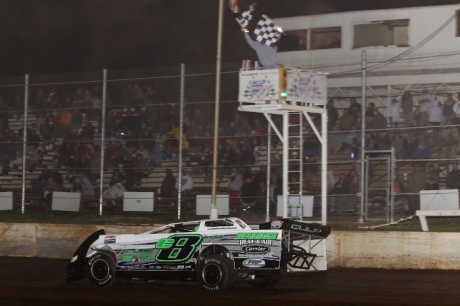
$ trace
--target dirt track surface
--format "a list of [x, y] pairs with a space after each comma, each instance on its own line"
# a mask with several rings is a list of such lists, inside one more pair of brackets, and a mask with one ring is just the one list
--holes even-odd
[[62, 260], [0, 257], [0, 305], [169, 305], [277, 305], [281, 306], [300, 305], [460, 305], [460, 271], [387, 270], [375, 269], [330, 269], [325, 276], [311, 273], [285, 275], [282, 281], [274, 288], [257, 289], [243, 282], [234, 287], [229, 293], [216, 295], [207, 293], [201, 290], [195, 281], [182, 282], [168, 281], [157, 283], [149, 283], [133, 281], [123, 281], [107, 289], [97, 288], [85, 280], [66, 284], [63, 280], [65, 270], [68, 260]]

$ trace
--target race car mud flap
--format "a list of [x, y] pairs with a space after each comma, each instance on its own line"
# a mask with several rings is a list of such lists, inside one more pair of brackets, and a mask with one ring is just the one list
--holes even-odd
[[79, 246], [67, 267], [65, 277], [65, 281], [68, 282], [85, 278], [86, 276], [85, 272], [86, 256], [88, 250], [92, 243], [98, 239], [100, 235], [105, 235], [105, 230], [101, 229], [92, 234]]
[[327, 270], [326, 247], [325, 240], [329, 235], [332, 229], [321, 225], [302, 222], [289, 219], [280, 219], [258, 225], [260, 229], [283, 229], [283, 238], [284, 248], [282, 257], [284, 267], [290, 272], [302, 272], [323, 271]]

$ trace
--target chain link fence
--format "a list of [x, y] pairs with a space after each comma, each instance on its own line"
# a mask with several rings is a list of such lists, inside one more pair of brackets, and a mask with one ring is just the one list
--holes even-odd
[[[182, 76], [180, 67], [122, 71], [94, 72], [59, 75], [31, 76], [26, 81], [22, 78], [0, 79], [1, 187], [1, 210], [22, 213], [48, 213], [65, 210], [97, 215], [160, 215], [172, 220], [200, 218], [205, 218], [212, 187], [212, 160], [214, 121], [215, 66], [186, 66]], [[456, 116], [446, 117], [439, 124], [421, 121], [407, 126], [402, 115], [399, 124], [390, 126], [388, 105], [378, 104], [388, 126], [384, 128], [371, 127], [371, 117], [366, 127], [365, 190], [360, 191], [360, 137], [359, 122], [346, 130], [342, 125], [351, 100], [355, 98], [352, 94], [330, 100], [338, 112], [338, 120], [330, 127], [328, 151], [328, 223], [353, 223], [367, 221], [389, 221], [420, 208], [419, 191], [429, 189], [456, 189], [448, 177], [457, 162], [458, 127]], [[218, 171], [216, 187], [219, 195], [228, 198], [230, 215], [256, 222], [277, 216], [278, 196], [282, 193], [280, 180], [287, 179], [292, 200], [301, 202], [305, 220], [321, 220], [320, 178], [321, 165], [318, 159], [322, 148], [308, 124], [304, 123], [304, 140], [288, 153], [303, 155], [302, 188], [295, 187], [299, 177], [282, 178], [282, 145], [261, 114], [237, 112], [238, 77], [239, 64], [227, 64], [222, 67], [222, 84], [220, 108]], [[400, 99], [402, 91], [393, 94], [371, 92], [370, 101], [383, 101], [390, 98]], [[441, 90], [434, 94], [443, 104], [451, 90]], [[179, 178], [183, 189], [179, 204], [177, 187]], [[273, 115], [273, 123], [281, 125], [281, 117]], [[181, 125], [183, 129], [182, 145], [179, 141]], [[180, 116], [182, 93], [184, 114]], [[394, 155], [387, 153], [394, 147]], [[181, 93], [181, 81], [185, 89]], [[183, 153], [179, 161], [181, 145]], [[414, 102], [415, 115], [418, 108]]]

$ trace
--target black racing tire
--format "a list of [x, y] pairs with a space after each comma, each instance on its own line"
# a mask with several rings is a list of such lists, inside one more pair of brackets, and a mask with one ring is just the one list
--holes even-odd
[[204, 258], [203, 262], [199, 265], [197, 275], [199, 283], [204, 290], [210, 292], [224, 292], [230, 290], [234, 286], [236, 282], [237, 274], [234, 268], [233, 261], [224, 255], [209, 255]]
[[272, 273], [268, 275], [263, 277], [257, 277], [253, 280], [249, 281], [249, 284], [254, 287], [270, 287], [274, 286], [279, 283], [279, 282], [282, 278], [282, 273]]
[[100, 252], [95, 254], [95, 255], [88, 259], [87, 270], [87, 274], [90, 281], [92, 283], [99, 287], [108, 287], [114, 284], [116, 279], [115, 277], [116, 269], [114, 258], [105, 252]]

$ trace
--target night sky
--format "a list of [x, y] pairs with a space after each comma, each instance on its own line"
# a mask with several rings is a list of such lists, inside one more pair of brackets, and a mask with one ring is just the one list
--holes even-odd
[[[0, 77], [30, 74], [43, 74], [100, 70], [104, 68], [113, 69], [143, 68], [176, 66], [181, 63], [192, 64], [214, 64], [216, 60], [218, 9], [219, 0], [11, 0], [0, 0]], [[260, 10], [274, 18], [280, 17], [360, 10], [430, 5], [454, 4], [460, 1], [444, 0], [402, 0], [398, 1], [364, 0], [258, 0]], [[223, 62], [238, 62], [245, 58], [254, 57], [245, 42], [234, 16], [227, 7], [228, 0], [225, 0], [225, 15], [223, 51]], [[245, 0], [240, 0], [241, 4], [250, 3]]]

